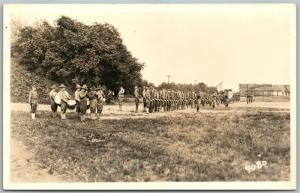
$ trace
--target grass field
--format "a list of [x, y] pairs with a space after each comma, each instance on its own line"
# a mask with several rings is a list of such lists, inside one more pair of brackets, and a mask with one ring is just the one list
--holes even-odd
[[[215, 113], [205, 112], [196, 113], [186, 112], [179, 113], [170, 115], [166, 114], [158, 117], [144, 116], [132, 118], [126, 117], [117, 120], [113, 119], [93, 120], [82, 123], [72, 113], [66, 121], [50, 118], [50, 112], [43, 111], [39, 113], [36, 120], [32, 121], [29, 114], [24, 112], [12, 112], [12, 121], [11, 130], [12, 138], [20, 140], [33, 152], [35, 161], [41, 170], [45, 170], [51, 175], [61, 176], [66, 182], [138, 181], [266, 181], [289, 180], [290, 154], [290, 112], [271, 111], [267, 112], [255, 109], [245, 111], [227, 111]], [[245, 165], [252, 164], [260, 160], [267, 161], [267, 166], [249, 173], [245, 169]]]

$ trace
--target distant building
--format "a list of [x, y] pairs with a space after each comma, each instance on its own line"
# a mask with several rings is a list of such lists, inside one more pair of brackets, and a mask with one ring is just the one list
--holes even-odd
[[239, 89], [240, 97], [245, 97], [248, 95], [252, 95], [255, 97], [264, 97], [283, 96], [289, 96], [290, 94], [290, 85], [281, 85], [263, 84], [239, 84]]

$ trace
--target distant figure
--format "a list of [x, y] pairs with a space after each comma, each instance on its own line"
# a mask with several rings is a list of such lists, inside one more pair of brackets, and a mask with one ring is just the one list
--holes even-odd
[[142, 92], [143, 102], [143, 112], [146, 112], [146, 92], [147, 88], [145, 85]]
[[224, 104], [226, 108], [227, 106], [228, 108], [229, 104], [228, 94], [225, 94], [224, 99]]
[[51, 90], [49, 94], [50, 102], [50, 104], [52, 112], [52, 116], [53, 118], [56, 117], [57, 110], [58, 106], [59, 105], [55, 103], [55, 96], [58, 94], [56, 85], [52, 85], [51, 88]]
[[99, 86], [96, 90], [98, 91], [96, 92], [97, 98], [97, 113], [99, 119], [101, 114], [102, 113], [104, 104], [105, 102], [105, 98], [104, 93], [101, 87]]
[[94, 87], [92, 87], [90, 93], [89, 91], [88, 96], [90, 103], [90, 109], [91, 115], [91, 119], [95, 119], [97, 118], [96, 115], [97, 103], [97, 99], [96, 88]]
[[251, 95], [247, 94], [246, 99], [247, 104], [251, 103], [250, 102], [250, 96]]
[[139, 93], [138, 86], [135, 86], [134, 97], [135, 95], [135, 105], [136, 109], [135, 107], [135, 113], [139, 112], [138, 111], [139, 103]]
[[60, 97], [61, 101], [61, 119], [66, 119], [67, 104], [68, 100], [72, 99], [71, 98], [69, 94], [65, 89], [66, 88], [64, 84], [62, 84], [59, 86], [60, 90], [59, 93], [58, 93]]
[[34, 86], [33, 84], [32, 89], [29, 93], [29, 103], [31, 107], [31, 115], [32, 119], [35, 119], [35, 115], [37, 110], [38, 100], [38, 95], [35, 85]]
[[80, 99], [80, 117], [81, 121], [85, 121], [85, 117], [87, 109], [87, 89], [88, 89], [86, 85], [83, 85], [81, 88], [79, 95]]
[[119, 109], [121, 112], [122, 110], [122, 104], [124, 99], [124, 95], [125, 91], [123, 87], [121, 86], [119, 91], [118, 94]]
[[201, 97], [199, 93], [196, 97], [196, 107], [198, 113], [200, 108], [201, 102]]
[[76, 111], [79, 118], [80, 116], [80, 96], [79, 95], [81, 87], [78, 83], [76, 86], [76, 90], [74, 94], [74, 96], [76, 103]]

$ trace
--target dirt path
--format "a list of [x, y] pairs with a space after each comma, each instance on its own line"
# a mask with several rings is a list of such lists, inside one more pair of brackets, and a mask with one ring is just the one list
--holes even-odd
[[34, 153], [29, 150], [22, 142], [17, 140], [12, 137], [11, 140], [11, 182], [18, 183], [24, 182], [28, 183], [33, 182], [61, 182], [65, 181], [62, 178], [55, 175], [51, 175], [48, 171], [47, 169], [43, 169], [39, 168], [37, 164], [34, 160]]

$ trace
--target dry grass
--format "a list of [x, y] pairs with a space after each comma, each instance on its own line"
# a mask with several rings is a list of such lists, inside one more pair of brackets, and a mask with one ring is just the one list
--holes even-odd
[[[29, 149], [33, 150], [40, 168], [47, 169], [50, 174], [58, 174], [68, 181], [92, 182], [109, 181], [245, 181], [264, 180], [273, 181], [289, 179], [290, 147], [289, 141], [290, 129], [289, 123], [290, 119], [289, 112], [261, 112], [253, 110], [243, 112], [222, 112], [213, 114], [207, 113], [184, 113], [173, 116], [162, 116], [154, 118], [126, 118], [119, 120], [108, 120], [80, 122], [76, 118], [66, 121], [62, 121], [58, 119], [52, 119], [49, 112], [40, 112], [36, 121], [31, 121], [29, 114], [21, 112], [12, 112], [12, 134], [14, 138], [21, 139]], [[259, 160], [267, 160], [268, 166], [249, 174], [244, 168], [246, 164], [253, 164]]]

